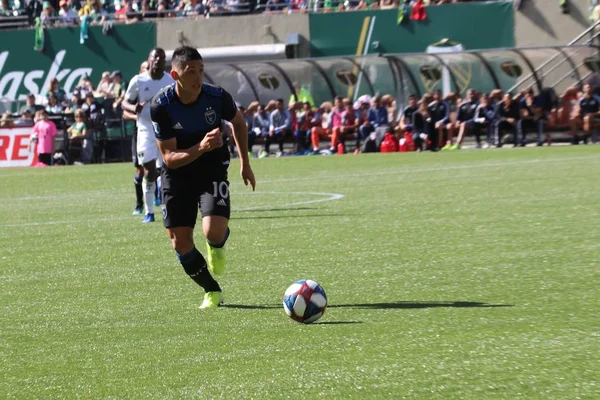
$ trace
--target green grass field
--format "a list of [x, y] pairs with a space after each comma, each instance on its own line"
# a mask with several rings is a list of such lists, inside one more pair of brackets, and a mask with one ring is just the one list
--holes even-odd
[[[134, 201], [131, 164], [0, 170], [0, 399], [82, 398], [181, 399], [275, 399], [336, 398], [377, 399], [600, 399], [600, 212], [600, 145], [422, 154], [360, 155], [252, 160], [258, 183], [256, 194], [242, 185], [235, 160], [230, 169], [233, 208], [227, 272], [221, 279], [227, 306], [206, 312], [198, 310], [202, 294], [179, 265], [161, 223], [142, 225], [141, 218], [130, 215]], [[284, 290], [301, 277], [317, 280], [327, 291], [330, 307], [317, 325], [300, 325], [286, 316], [280, 303]], [[204, 241], [198, 236], [199, 249], [204, 253]]]

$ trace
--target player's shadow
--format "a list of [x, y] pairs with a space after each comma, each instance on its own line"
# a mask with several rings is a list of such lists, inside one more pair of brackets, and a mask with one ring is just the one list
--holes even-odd
[[441, 308], [488, 308], [513, 307], [513, 305], [505, 304], [491, 304], [482, 302], [460, 301], [438, 302], [425, 302], [395, 301], [397, 302], [377, 303], [351, 304], [337, 304], [329, 305], [328, 308], [344, 308], [367, 309], [418, 309]]
[[227, 308], [238, 309], [263, 310], [264, 309], [277, 309], [282, 308], [282, 304], [276, 305], [253, 305], [231, 304], [224, 304], [219, 307]]
[[289, 211], [296, 211], [315, 210], [319, 208], [315, 207], [290, 207], [288, 208], [280, 207], [278, 208], [253, 208], [237, 210], [233, 210], [236, 212], [242, 213], [257, 212], [268, 212]]

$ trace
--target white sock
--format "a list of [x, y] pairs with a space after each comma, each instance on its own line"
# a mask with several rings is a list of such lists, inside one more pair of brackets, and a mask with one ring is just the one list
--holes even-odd
[[144, 178], [142, 186], [143, 186], [144, 197], [145, 209], [145, 214], [154, 214], [154, 197], [155, 191], [154, 187], [155, 183], [153, 182], [149, 182]]

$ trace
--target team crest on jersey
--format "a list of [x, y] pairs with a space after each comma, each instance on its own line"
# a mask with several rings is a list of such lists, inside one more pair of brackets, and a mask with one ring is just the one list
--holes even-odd
[[158, 123], [154, 122], [152, 122], [152, 123], [155, 133], [159, 134], [160, 133], [160, 129]]
[[207, 123], [211, 125], [215, 123], [216, 119], [216, 114], [215, 110], [214, 110], [209, 107], [206, 111], [205, 114], [205, 119]]

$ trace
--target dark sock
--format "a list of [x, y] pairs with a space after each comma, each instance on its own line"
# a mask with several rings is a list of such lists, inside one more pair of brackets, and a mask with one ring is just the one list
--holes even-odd
[[225, 237], [221, 243], [212, 243], [211, 241], [207, 240], [208, 244], [212, 247], [215, 248], [223, 248], [230, 234], [230, 230], [228, 227], [227, 230]]
[[179, 260], [185, 271], [190, 277], [192, 279], [207, 292], [221, 291], [219, 284], [214, 279], [209, 272], [206, 261], [200, 252], [194, 247], [191, 251], [183, 255], [177, 254]]
[[143, 196], [142, 181], [142, 177], [136, 174], [134, 177], [134, 182], [136, 194], [136, 208], [143, 208]]

